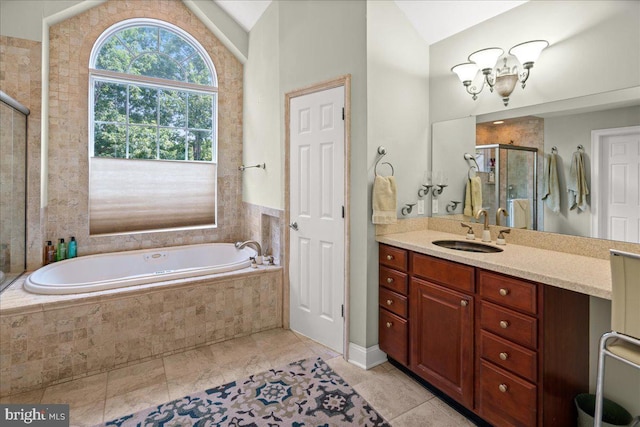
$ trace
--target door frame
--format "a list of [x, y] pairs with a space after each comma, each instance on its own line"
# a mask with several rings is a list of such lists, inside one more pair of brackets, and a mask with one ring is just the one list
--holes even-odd
[[350, 154], [351, 108], [351, 75], [347, 74], [332, 79], [289, 92], [285, 93], [285, 169], [284, 184], [285, 188], [284, 235], [284, 257], [286, 261], [284, 265], [283, 292], [283, 324], [284, 328], [290, 328], [290, 283], [289, 274], [290, 244], [290, 185], [290, 104], [292, 99], [298, 97], [338, 87], [344, 87], [344, 107], [345, 111], [344, 126], [344, 203], [345, 210], [344, 227], [345, 238], [344, 243], [345, 262], [344, 277], [344, 305], [343, 358], [348, 361], [349, 325], [349, 283], [350, 261], [349, 251], [350, 243], [350, 224], [349, 218], [350, 208], [349, 198]]
[[602, 150], [605, 146], [603, 140], [607, 137], [636, 132], [640, 132], [640, 126], [631, 126], [593, 130], [591, 132], [591, 176], [592, 188], [591, 195], [591, 231], [590, 236], [594, 238], [602, 238], [599, 233], [602, 233], [602, 206], [606, 200], [606, 197], [601, 197], [603, 188], [608, 188], [609, 177], [603, 169], [601, 164], [603, 156]]

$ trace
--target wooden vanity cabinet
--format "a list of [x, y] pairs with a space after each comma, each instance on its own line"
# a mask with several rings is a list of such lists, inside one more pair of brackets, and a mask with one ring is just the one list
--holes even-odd
[[574, 396], [589, 389], [589, 295], [582, 294], [380, 244], [380, 349], [415, 373], [495, 426], [575, 426], [577, 416], [573, 402]]
[[411, 253], [410, 302], [410, 367], [412, 371], [467, 407], [473, 407], [473, 377], [474, 360], [473, 356], [474, 314], [474, 268], [419, 254]]
[[390, 357], [404, 365], [408, 366], [408, 333], [409, 329], [407, 316], [408, 310], [408, 251], [380, 244], [379, 251], [379, 347]]

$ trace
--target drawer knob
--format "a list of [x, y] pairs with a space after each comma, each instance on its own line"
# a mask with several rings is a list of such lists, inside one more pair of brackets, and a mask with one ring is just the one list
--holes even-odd
[[387, 255], [386, 258], [386, 259], [390, 261], [394, 259], [395, 258], [391, 255]]
[[507, 360], [509, 356], [508, 353], [504, 352], [500, 352], [502, 353], [499, 353], [499, 358], [504, 361], [506, 361]]
[[468, 305], [468, 301], [463, 299], [460, 301], [460, 305], [463, 307], [466, 307]]
[[509, 294], [509, 290], [505, 288], [500, 288], [499, 290], [499, 294], [502, 296], [507, 296]]
[[391, 328], [393, 324], [392, 322], [386, 322], [386, 324], [387, 328]]
[[389, 305], [389, 306], [393, 304], [393, 300], [389, 299], [386, 300], [387, 305]]
[[503, 383], [504, 384], [500, 384], [498, 388], [500, 389], [498, 390], [504, 393], [506, 393], [508, 389], [508, 386], [507, 385]]
[[509, 323], [509, 322], [505, 320], [501, 320], [499, 323], [500, 327], [504, 329], [508, 328], [510, 324]]
[[389, 276], [386, 280], [387, 283], [390, 284], [394, 282], [394, 279], [390, 277]]

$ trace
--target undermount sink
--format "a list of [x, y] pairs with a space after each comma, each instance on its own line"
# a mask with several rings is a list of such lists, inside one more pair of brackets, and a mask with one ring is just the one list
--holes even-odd
[[464, 251], [468, 252], [489, 253], [503, 252], [501, 248], [480, 243], [470, 241], [452, 240], [437, 240], [432, 242], [434, 244], [438, 246], [450, 249]]

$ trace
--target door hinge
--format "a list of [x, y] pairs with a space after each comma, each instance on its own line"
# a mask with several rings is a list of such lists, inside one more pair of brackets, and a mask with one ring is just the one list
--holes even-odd
[[341, 315], [343, 319], [344, 317], [344, 304], [342, 304], [341, 307]]
[[343, 106], [342, 111], [342, 119], [344, 122], [345, 118], [345, 109]]
[[342, 206], [342, 218], [345, 218], [345, 208], [346, 207]]

